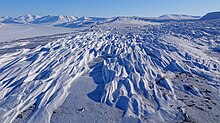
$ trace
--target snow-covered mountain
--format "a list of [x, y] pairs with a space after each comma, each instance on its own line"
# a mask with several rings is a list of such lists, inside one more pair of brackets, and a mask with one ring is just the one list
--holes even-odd
[[63, 15], [57, 15], [59, 16], [53, 15], [41, 16], [37, 15], [33, 15], [29, 14], [17, 17], [2, 17], [0, 18], [0, 22], [4, 23], [8, 23], [27, 24], [46, 24], [70, 28], [81, 27], [90, 26], [99, 23], [106, 23], [119, 20], [127, 21], [125, 20], [132, 21], [139, 21], [156, 22], [160, 22], [179, 21], [183, 21], [202, 20], [219, 19], [220, 17], [220, 12], [213, 12], [207, 14], [201, 18], [200, 16], [184, 15], [172, 14], [168, 14], [157, 17], [129, 17], [123, 16], [108, 18], [88, 17], [67, 16]]
[[76, 28], [82, 27], [86, 27], [98, 24], [104, 23], [112, 20], [112, 18], [105, 18], [89, 17], [80, 17], [78, 18], [74, 21], [70, 21], [54, 25], [56, 26], [70, 28], [74, 28], [78, 27]]
[[201, 20], [209, 20], [220, 19], [220, 12], [210, 12], [212, 13], [208, 13], [201, 18]]
[[119, 20], [128, 21], [146, 21], [150, 22], [148, 21], [153, 22], [162, 22], [177, 21], [186, 21], [197, 20], [201, 18], [200, 16], [183, 15], [171, 14], [165, 14], [167, 15], [163, 15], [159, 17], [134, 17], [136, 16], [132, 17], [120, 16], [112, 20], [113, 21]]
[[200, 19], [200, 16], [196, 16], [186, 15], [170, 14], [165, 14], [167, 15], [163, 15], [158, 18], [160, 20], [195, 20]]
[[0, 22], [1, 22], [9, 18], [10, 17], [7, 17], [3, 16], [5, 17], [0, 17]]
[[85, 26], [99, 23], [103, 23], [107, 22], [116, 21], [117, 19], [121, 20], [138, 21], [153, 21], [158, 22], [177, 21], [192, 20], [196, 20], [200, 18], [199, 16], [181, 15], [172, 14], [168, 15], [164, 15], [159, 17], [121, 17], [104, 18], [92, 17], [83, 17], [69, 16], [61, 15], [57, 16], [53, 15], [41, 16], [28, 14], [28, 15], [21, 16], [17, 17], [4, 17], [0, 18], [0, 22], [4, 23], [8, 23], [27, 24], [46, 24], [66, 27], [70, 28], [79, 27], [85, 27]]
[[28, 15], [20, 16], [18, 17], [13, 19], [14, 22], [20, 23], [24, 24], [22, 23], [30, 23], [34, 21], [35, 21], [35, 20], [40, 18], [40, 16], [36, 15], [26, 14]]
[[15, 17], [16, 18], [10, 17], [9, 17], [2, 19], [2, 22], [5, 23], [12, 23], [23, 24], [30, 23], [39, 18], [41, 17], [37, 15], [35, 15], [27, 14], [27, 15]]
[[[29, 122], [33, 123], [64, 122], [141, 122], [163, 123], [182, 122], [197, 122], [218, 123], [220, 111], [220, 59], [219, 55], [220, 37], [220, 25], [219, 21], [206, 21], [168, 22], [161, 24], [133, 23], [140, 18], [112, 18], [115, 20], [100, 24], [86, 29], [63, 35], [46, 36], [42, 37], [20, 40], [23, 45], [19, 49], [17, 45], [14, 47], [8, 47], [20, 41], [2, 44], [0, 51], [9, 51], [15, 48], [17, 52], [5, 53], [0, 56], [0, 122]], [[100, 22], [95, 18], [78, 18], [77, 20], [86, 22], [91, 20]]]
[[60, 23], [69, 22], [73, 21], [77, 19], [77, 17], [73, 16], [67, 16], [61, 15], [57, 16], [51, 15], [44, 16], [34, 15], [29, 14], [27, 15], [16, 17], [5, 17], [0, 19], [1, 22], [6, 23], [12, 23], [25, 24], [29, 23], [30, 24], [43, 24], [41, 23], [48, 24], [53, 24]]
[[177, 22], [186, 21], [208, 20], [213, 19], [218, 19], [219, 17], [219, 12], [212, 12], [214, 13], [209, 13], [204, 16], [204, 17], [187, 15], [169, 14], [164, 15], [157, 17], [133, 17], [121, 16], [109, 18], [88, 17], [86, 17], [68, 16], [62, 15], [57, 15], [59, 16], [53, 15], [42, 16], [36, 15], [32, 15], [30, 14], [17, 17], [2, 17], [0, 18], [0, 22], [4, 23], [13, 24], [42, 24], [55, 26], [69, 28], [75, 28], [86, 27], [98, 24], [107, 23], [120, 20], [121, 21], [129, 21], [129, 22], [133, 21], [134, 23], [138, 23], [137, 21], [139, 21], [139, 23], [147, 22], [156, 22], [163, 23], [173, 21]]
[[78, 17], [74, 16], [67, 16], [61, 15], [57, 16], [49, 15], [48, 16], [44, 16], [33, 21], [31, 22], [34, 24], [56, 24], [70, 22], [74, 21], [78, 19]]
[[98, 23], [102, 23], [110, 20], [113, 18], [107, 18], [89, 17], [83, 17], [69, 16], [61, 15], [57, 16], [51, 15], [44, 16], [32, 15], [29, 14], [27, 15], [16, 17], [2, 17], [0, 18], [0, 22], [4, 23], [13, 24], [34, 24], [49, 25], [62, 27], [69, 28], [76, 28], [90, 26]]

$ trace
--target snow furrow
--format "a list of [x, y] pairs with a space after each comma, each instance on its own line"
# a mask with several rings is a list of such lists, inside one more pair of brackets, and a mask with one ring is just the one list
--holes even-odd
[[[148, 30], [144, 30], [145, 28], [134, 27], [134, 32], [129, 32], [123, 26], [116, 30], [105, 29], [104, 26], [99, 29], [89, 30], [76, 33], [75, 36], [63, 37], [44, 46], [40, 46], [31, 50], [26, 50], [13, 54], [0, 56], [0, 122], [14, 122], [21, 114], [30, 110], [25, 120], [29, 122], [50, 122], [50, 118], [54, 110], [58, 108], [65, 100], [69, 93], [69, 89], [74, 79], [86, 73], [93, 79], [97, 86], [95, 90], [88, 94], [89, 98], [97, 102], [105, 103], [110, 106], [116, 107], [124, 111], [124, 115], [132, 116], [144, 121], [147, 119], [153, 119], [152, 122], [179, 122], [185, 119], [184, 113], [177, 107], [184, 107], [185, 104], [179, 100], [176, 94], [176, 87], [170, 79], [177, 73], [194, 74], [202, 77], [211, 81], [210, 83], [219, 89], [220, 72], [219, 74], [220, 63], [218, 59], [207, 55], [200, 46], [191, 40], [187, 40], [182, 37], [161, 32], [154, 32], [156, 27], [157, 29], [161, 25], [153, 27], [151, 25]], [[202, 95], [196, 87], [185, 85], [179, 87], [182, 92], [200, 97]], [[164, 28], [162, 24], [161, 29]]]

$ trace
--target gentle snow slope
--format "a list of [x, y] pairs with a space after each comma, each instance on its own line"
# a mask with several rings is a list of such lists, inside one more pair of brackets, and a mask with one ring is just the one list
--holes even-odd
[[208, 13], [201, 18], [201, 20], [209, 20], [220, 19], [220, 12], [210, 12], [212, 13]]
[[165, 14], [167, 15], [163, 15], [158, 18], [158, 19], [163, 20], [196, 20], [200, 18], [200, 16], [196, 16], [186, 15], [170, 14]]

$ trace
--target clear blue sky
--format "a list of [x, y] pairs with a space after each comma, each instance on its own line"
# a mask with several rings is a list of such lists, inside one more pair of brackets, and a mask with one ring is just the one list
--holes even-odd
[[106, 17], [122, 15], [135, 16], [158, 16], [164, 14], [182, 14], [199, 15], [203, 15], [208, 12], [216, 11], [220, 11], [220, 0], [0, 0], [0, 16], [15, 16], [27, 14], [31, 14], [48, 15], [48, 14], [57, 15], [61, 14], [65, 15], [88, 16], [97, 16]]

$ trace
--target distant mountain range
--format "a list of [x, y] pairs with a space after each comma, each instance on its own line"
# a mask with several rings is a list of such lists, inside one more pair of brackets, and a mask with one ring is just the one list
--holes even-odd
[[27, 14], [29, 15], [25, 15], [16, 17], [0, 17], [0, 23], [11, 24], [43, 24], [56, 26], [61, 27], [66, 27], [70, 28], [86, 26], [91, 25], [98, 23], [100, 23], [108, 21], [114, 19], [112, 18], [107, 18], [89, 17], [79, 17], [73, 16], [57, 15], [59, 16], [51, 15], [43, 16], [35, 15]]
[[61, 15], [57, 16], [51, 15], [43, 16], [35, 15], [27, 14], [29, 15], [25, 15], [16, 17], [1, 17], [1, 19], [0, 19], [2, 23], [9, 23], [24, 24], [29, 23], [36, 24], [40, 24], [45, 23], [43, 24], [59, 23], [70, 22], [78, 19], [78, 17], [72, 16], [67, 16]]
[[0, 23], [11, 24], [44, 24], [56, 26], [69, 28], [80, 27], [88, 26], [107, 22], [111, 22], [121, 20], [137, 20], [155, 22], [160, 22], [179, 21], [189, 21], [202, 20], [219, 19], [220, 17], [220, 12], [211, 12], [213, 13], [209, 13], [202, 17], [198, 16], [184, 15], [172, 14], [168, 14], [157, 17], [130, 17], [122, 16], [109, 18], [89, 17], [81, 17], [73, 16], [57, 15], [59, 16], [51, 15], [44, 16], [34, 15], [29, 14], [25, 15], [16, 17], [0, 17]]

